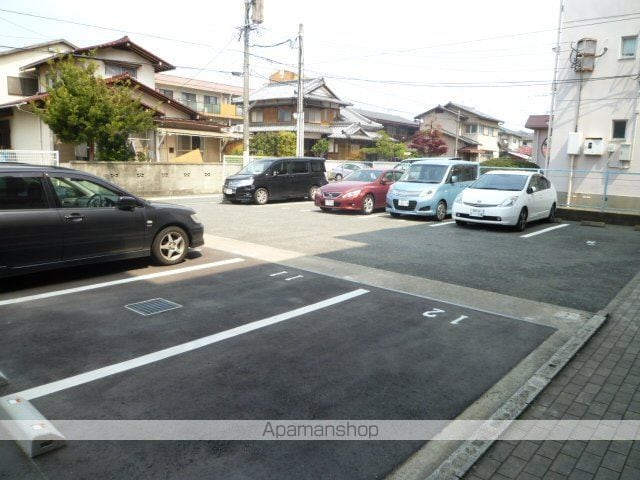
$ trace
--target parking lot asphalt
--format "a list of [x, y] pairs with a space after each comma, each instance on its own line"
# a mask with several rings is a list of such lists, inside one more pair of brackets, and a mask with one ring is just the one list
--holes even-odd
[[423, 219], [405, 218], [396, 219], [381, 211], [369, 216], [350, 213], [323, 213], [309, 202], [281, 202], [263, 206], [222, 204], [216, 199], [199, 199], [187, 203], [198, 210], [205, 223], [207, 233], [231, 239], [251, 242], [393, 272], [397, 272], [496, 293], [592, 312], [602, 309], [640, 269], [640, 233], [629, 226], [608, 225], [604, 228], [585, 227], [578, 222], [566, 222], [551, 225], [543, 222], [530, 223], [523, 233], [503, 228], [479, 226], [458, 227], [449, 218], [443, 223]]
[[[10, 385], [0, 388], [0, 396], [21, 392], [49, 419], [453, 419], [554, 333], [555, 328], [369, 286], [205, 249], [202, 257], [170, 269], [144, 268], [133, 271], [113, 270], [88, 282], [86, 277], [5, 292], [0, 297], [0, 368], [10, 379]], [[134, 476], [173, 478], [382, 478], [420, 447], [422, 442], [70, 442], [66, 447], [30, 461], [15, 456], [15, 446], [2, 445], [3, 475], [7, 478], [122, 478]], [[101, 369], [173, 347], [208, 338], [235, 327], [289, 312], [299, 313], [272, 325], [192, 349], [185, 349], [167, 357], [105, 375]], [[162, 297], [182, 307], [146, 318], [127, 309], [127, 304]], [[89, 374], [79, 382], [64, 383], [78, 374]], [[340, 300], [306, 310], [308, 306], [332, 299]]]

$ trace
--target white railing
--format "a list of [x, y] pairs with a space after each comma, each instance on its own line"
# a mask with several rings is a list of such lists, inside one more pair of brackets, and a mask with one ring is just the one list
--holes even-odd
[[0, 162], [17, 162], [38, 165], [48, 165], [59, 166], [59, 151], [27, 150], [0, 150]]

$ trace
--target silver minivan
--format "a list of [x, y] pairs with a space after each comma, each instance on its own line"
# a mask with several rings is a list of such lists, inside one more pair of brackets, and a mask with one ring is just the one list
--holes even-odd
[[434, 217], [441, 222], [451, 211], [455, 199], [458, 194], [479, 177], [479, 164], [456, 158], [432, 157], [434, 158], [421, 158], [411, 164], [396, 183], [389, 189], [386, 199], [386, 210], [392, 216], [408, 215]]

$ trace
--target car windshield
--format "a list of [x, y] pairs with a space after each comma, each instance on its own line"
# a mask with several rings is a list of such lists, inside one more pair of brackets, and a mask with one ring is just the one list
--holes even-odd
[[240, 175], [254, 175], [263, 173], [268, 168], [273, 164], [273, 160], [259, 160], [252, 162], [241, 169], [237, 174]]
[[345, 180], [349, 181], [364, 182], [373, 182], [382, 174], [382, 170], [358, 170], [345, 177]]
[[414, 163], [410, 165], [400, 178], [399, 181], [405, 182], [422, 183], [441, 183], [448, 167], [445, 165], [419, 164]]
[[515, 191], [521, 191], [524, 187], [528, 178], [528, 175], [498, 174], [485, 174], [470, 186], [470, 188], [477, 189]]

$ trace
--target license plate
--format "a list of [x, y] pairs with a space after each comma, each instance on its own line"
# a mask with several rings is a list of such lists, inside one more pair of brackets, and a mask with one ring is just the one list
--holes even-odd
[[472, 217], [483, 217], [483, 210], [481, 209], [470, 209], [469, 215]]
[[325, 199], [325, 206], [334, 206], [334, 201], [332, 198], [331, 200], [327, 199], [326, 201]]
[[409, 206], [409, 200], [404, 200], [400, 199], [402, 200], [398, 200], [398, 205], [401, 206]]
[[229, 195], [234, 193], [234, 190], [230, 188], [225, 188], [224, 191], [225, 194], [229, 194]]

